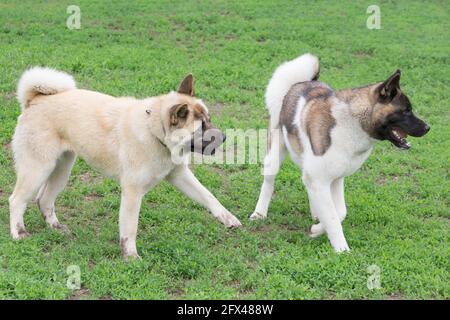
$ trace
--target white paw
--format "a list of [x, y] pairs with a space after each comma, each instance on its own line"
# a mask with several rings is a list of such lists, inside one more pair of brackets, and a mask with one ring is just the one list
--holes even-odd
[[142, 260], [142, 258], [137, 254], [139, 253], [136, 252], [132, 253], [128, 253], [123, 255], [123, 258], [125, 262], [135, 261]]
[[325, 232], [324, 228], [323, 228], [322, 224], [318, 223], [311, 226], [308, 234], [311, 238], [315, 238], [320, 236], [324, 234]]
[[349, 252], [350, 250], [350, 249], [347, 243], [341, 243], [343, 244], [333, 245], [333, 247], [336, 253], [338, 253]]
[[51, 227], [51, 228], [56, 230], [64, 234], [70, 233], [69, 232], [69, 230], [67, 226], [58, 222], [56, 223], [55, 223], [49, 226]]
[[263, 215], [255, 211], [249, 218], [251, 220], [257, 220], [264, 219], [268, 216], [264, 215]]
[[237, 228], [242, 226], [241, 222], [233, 215], [231, 213], [227, 213], [218, 218], [226, 227], [231, 228]]
[[16, 230], [11, 232], [11, 235], [14, 240], [20, 240], [29, 237], [30, 235], [26, 230], [22, 229], [20, 230]]

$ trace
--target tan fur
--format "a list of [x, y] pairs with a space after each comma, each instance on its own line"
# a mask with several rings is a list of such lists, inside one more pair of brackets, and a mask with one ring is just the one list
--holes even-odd
[[[120, 212], [120, 234], [122, 250], [125, 257], [138, 257], [135, 242], [139, 212], [142, 198], [146, 192], [165, 177], [182, 191], [208, 208], [216, 218], [229, 227], [238, 227], [241, 223], [219, 203], [196, 179], [190, 171], [185, 162], [177, 163], [173, 156], [178, 154], [180, 143], [191, 145], [194, 135], [202, 126], [203, 120], [212, 128], [208, 112], [202, 101], [188, 94], [176, 92], [140, 100], [130, 97], [118, 98], [92, 91], [76, 89], [71, 89], [51, 95], [36, 94], [25, 107], [18, 121], [12, 144], [14, 153], [17, 173], [17, 182], [10, 200], [11, 224], [11, 234], [16, 240], [26, 236], [23, 218], [26, 205], [37, 192], [39, 208], [50, 227], [64, 229], [56, 217], [54, 207], [56, 196], [66, 185], [76, 154], [103, 174], [118, 179], [122, 188], [122, 198]], [[191, 74], [182, 82], [181, 89], [188, 93], [194, 94], [193, 81]], [[21, 97], [27, 97], [26, 82]], [[180, 128], [183, 134], [173, 138]], [[199, 113], [206, 119], [199, 121]]]
[[[191, 106], [195, 104], [195, 100], [187, 96], [174, 93], [168, 95], [142, 100], [131, 98], [117, 98], [90, 91], [77, 89], [54, 95], [36, 97], [32, 102], [30, 108], [26, 109], [19, 119], [19, 124], [14, 141], [14, 145], [26, 145], [28, 153], [32, 151], [32, 156], [38, 159], [57, 158], [65, 151], [73, 151], [103, 173], [113, 177], [119, 177], [121, 172], [121, 157], [131, 153], [139, 157], [132, 160], [140, 162], [148, 160], [150, 152], [166, 156], [170, 155], [167, 150], [162, 150], [159, 141], [165, 141], [164, 130], [170, 131], [167, 112], [173, 104], [187, 103]], [[192, 132], [198, 128], [193, 125], [193, 117], [183, 126]], [[151, 108], [152, 113], [148, 118], [145, 112], [146, 108]], [[20, 164], [20, 150], [16, 156]], [[129, 137], [138, 137], [137, 141]]]
[[384, 123], [386, 118], [393, 113], [402, 110], [403, 106], [395, 102], [395, 100], [389, 103], [381, 103], [377, 101], [377, 88], [382, 84], [380, 83], [371, 84], [364, 87], [341, 90], [336, 92], [336, 96], [350, 105], [353, 116], [358, 119], [362, 127], [369, 135], [373, 136], [375, 131], [380, 124]]
[[299, 138], [298, 130], [296, 129], [294, 134], [288, 133], [287, 136], [289, 143], [293, 150], [297, 155], [297, 156], [301, 156], [303, 153], [303, 146]]
[[313, 98], [305, 107], [306, 118], [305, 120], [306, 132], [310, 140], [312, 149], [315, 155], [323, 155], [331, 145], [331, 129], [335, 126], [336, 122], [331, 112], [332, 104], [328, 99], [319, 99]]
[[[280, 125], [285, 127], [288, 133], [289, 142], [299, 157], [303, 153], [303, 147], [299, 137], [298, 126], [301, 122], [306, 131], [311, 143], [312, 148], [315, 155], [320, 155], [324, 154], [331, 144], [331, 140], [330, 133], [335, 124], [335, 120], [332, 115], [331, 110], [332, 102], [328, 100], [332, 95], [332, 91], [318, 82], [303, 82], [293, 85], [284, 98], [280, 115]], [[303, 121], [294, 118], [296, 114], [298, 101], [302, 96], [306, 99], [306, 105], [302, 112], [301, 117]]]

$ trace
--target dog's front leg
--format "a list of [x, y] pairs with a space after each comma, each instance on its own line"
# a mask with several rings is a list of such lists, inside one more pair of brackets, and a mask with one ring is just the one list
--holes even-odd
[[[314, 181], [311, 179], [304, 179], [308, 194], [311, 208], [317, 215], [321, 225], [325, 230], [332, 246], [336, 252], [350, 251], [344, 235], [340, 218], [335, 206], [331, 192], [331, 181], [330, 183]], [[316, 230], [310, 230], [313, 232]]]
[[[331, 192], [334, 204], [341, 222], [342, 223], [346, 217], [347, 211], [345, 202], [344, 191], [344, 178], [338, 178], [332, 182], [331, 187]], [[326, 232], [322, 223], [318, 223], [311, 226], [310, 232], [310, 236], [314, 238], [319, 236]], [[313, 214], [313, 218], [317, 218], [317, 215]], [[314, 209], [311, 209], [311, 212], [314, 213]]]
[[144, 192], [139, 188], [127, 186], [122, 186], [122, 192], [119, 218], [120, 240], [120, 244], [123, 258], [126, 262], [129, 259], [139, 259], [140, 257], [137, 252], [136, 243], [136, 239], [139, 215], [141, 203]]
[[197, 179], [188, 167], [184, 165], [180, 165], [173, 170], [166, 179], [193, 200], [204, 206], [220, 221], [226, 226], [231, 228], [236, 227], [240, 227], [241, 225], [240, 221], [225, 208], [221, 204]]

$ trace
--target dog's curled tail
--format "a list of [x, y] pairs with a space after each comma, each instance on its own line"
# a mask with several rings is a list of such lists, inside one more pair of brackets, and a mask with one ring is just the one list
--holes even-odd
[[28, 107], [32, 99], [39, 94], [50, 95], [69, 90], [76, 89], [76, 84], [72, 76], [66, 73], [49, 68], [43, 67], [33, 67], [33, 68], [26, 70], [22, 75], [18, 83], [17, 92], [17, 98], [21, 106], [23, 111]]
[[284, 98], [293, 85], [300, 82], [310, 81], [318, 77], [319, 71], [319, 59], [315, 56], [309, 53], [306, 53], [293, 60], [281, 64], [275, 71], [267, 87], [265, 96], [266, 106], [270, 114], [271, 124], [271, 128], [276, 128], [279, 122], [279, 118]]

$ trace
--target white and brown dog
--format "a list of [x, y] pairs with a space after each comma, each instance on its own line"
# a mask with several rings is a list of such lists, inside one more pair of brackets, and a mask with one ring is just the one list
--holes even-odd
[[308, 193], [312, 218], [318, 218], [319, 223], [312, 225], [309, 233], [313, 238], [326, 233], [335, 251], [340, 252], [349, 250], [341, 224], [347, 213], [344, 197], [344, 178], [358, 170], [370, 154], [373, 146], [377, 140], [388, 140], [400, 149], [407, 149], [411, 146], [406, 140], [407, 135], [418, 137], [425, 135], [431, 128], [413, 114], [410, 101], [400, 88], [400, 71], [398, 70], [385, 81], [358, 88], [335, 91], [325, 84], [318, 81], [319, 69], [318, 58], [308, 53], [278, 67], [268, 85], [266, 93], [266, 105], [270, 114], [270, 133], [268, 151], [264, 161], [264, 180], [257, 205], [251, 219], [265, 218], [274, 188], [274, 180], [287, 151], [295, 163], [302, 168], [302, 179]]
[[202, 101], [194, 97], [193, 77], [189, 75], [183, 80], [177, 92], [140, 100], [128, 97], [118, 98], [92, 91], [77, 89], [73, 78], [68, 74], [51, 69], [38, 67], [26, 71], [19, 80], [17, 96], [22, 108], [12, 143], [17, 174], [16, 186], [10, 198], [10, 233], [15, 240], [27, 236], [23, 216], [28, 202], [37, 194], [37, 205], [50, 228], [65, 229], [55, 215], [55, 199], [67, 183], [76, 156], [80, 156], [89, 164], [104, 174], [117, 179], [120, 183], [122, 190], [119, 221], [122, 253], [125, 259], [138, 257], [136, 246], [136, 237], [141, 201], [146, 192], [162, 180], [166, 179], [191, 198], [209, 209], [216, 218], [228, 227], [239, 227], [240, 223], [195, 177], [186, 164], [190, 151], [212, 153], [226, 138], [219, 130], [213, 127], [208, 110]]

